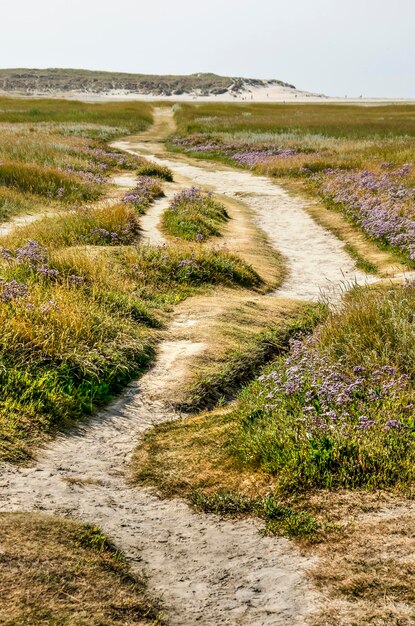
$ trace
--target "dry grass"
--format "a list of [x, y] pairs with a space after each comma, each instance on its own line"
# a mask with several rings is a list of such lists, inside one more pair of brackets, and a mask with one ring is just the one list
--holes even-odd
[[346, 525], [343, 518], [343, 530], [335, 535], [332, 540], [321, 543], [316, 549], [319, 559], [311, 574], [314, 582], [326, 598], [327, 605], [313, 621], [313, 626], [410, 626], [415, 623], [415, 568], [413, 558], [415, 547], [415, 511], [412, 503], [401, 503], [400, 506], [361, 515]]
[[258, 297], [248, 292], [229, 290], [199, 296], [180, 305], [173, 325], [175, 336], [195, 342], [202, 342], [205, 346], [203, 353], [195, 357], [191, 370], [175, 395], [175, 401], [178, 406], [192, 410], [203, 408], [211, 408], [222, 401], [231, 399], [243, 385], [250, 381], [252, 377], [266, 362], [270, 360], [284, 343], [283, 335], [286, 330], [299, 319], [306, 307], [301, 302], [284, 299]]
[[[204, 390], [203, 402], [211, 397], [215, 403], [222, 395], [228, 398], [236, 394], [241, 385], [252, 376], [252, 368], [260, 368], [264, 363], [264, 352], [257, 347], [263, 347], [263, 337], [271, 344], [272, 331], [287, 329], [300, 318], [307, 305], [295, 301], [256, 297], [247, 292], [222, 290], [213, 294], [197, 296], [181, 304], [177, 310], [172, 327], [175, 339], [185, 339], [204, 344], [206, 349], [200, 354], [195, 356], [189, 372], [170, 399], [175, 405], [190, 407], [200, 404], [200, 385]], [[155, 485], [163, 494], [188, 496], [195, 490], [202, 489], [208, 493], [222, 489], [236, 490], [250, 496], [269, 490], [273, 480], [264, 473], [246, 469], [228, 454], [226, 443], [232, 435], [235, 423], [228, 410], [223, 408], [172, 422], [162, 424], [147, 432], [136, 451], [133, 463], [134, 480]], [[278, 344], [274, 343], [271, 354], [278, 352]]]
[[54, 249], [69, 246], [94, 244], [99, 245], [109, 245], [130, 244], [136, 242], [139, 237], [140, 228], [136, 212], [133, 207], [124, 203], [115, 203], [104, 206], [74, 209], [61, 214], [41, 217], [37, 220], [15, 229], [8, 235], [0, 239], [1, 246], [14, 249], [30, 240], [35, 240], [41, 245]]
[[42, 515], [21, 513], [17, 514], [8, 513], [0, 515], [0, 560], [2, 572], [0, 587], [0, 623], [7, 626], [114, 626], [122, 624], [128, 626], [160, 623], [156, 606], [147, 596], [144, 579], [134, 576], [129, 569], [122, 557], [99, 530], [83, 526], [79, 523]]
[[261, 493], [266, 493], [270, 490], [271, 484], [269, 476], [260, 472], [244, 471], [226, 452], [226, 442], [232, 434], [234, 425], [225, 409], [218, 410], [159, 425], [147, 433], [135, 453], [132, 466], [134, 482], [149, 485], [156, 486], [158, 492], [167, 497], [179, 496], [188, 498], [194, 491], [201, 490], [209, 495], [220, 490], [229, 490], [241, 492], [249, 496], [255, 496]]

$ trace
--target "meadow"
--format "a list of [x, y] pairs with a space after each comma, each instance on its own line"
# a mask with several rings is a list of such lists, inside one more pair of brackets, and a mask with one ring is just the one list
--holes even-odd
[[[227, 418], [232, 426], [227, 445], [227, 454], [243, 467], [272, 476], [274, 492], [283, 497], [306, 493], [311, 489], [365, 488], [370, 489], [390, 488], [407, 494], [413, 492], [415, 451], [414, 392], [412, 319], [415, 311], [414, 287], [411, 279], [402, 284], [389, 282], [370, 287], [355, 288], [346, 296], [340, 310], [333, 311], [310, 333], [291, 341], [289, 349], [242, 392], [236, 407]], [[169, 139], [169, 149], [200, 158], [220, 161], [273, 177], [284, 184], [294, 178], [301, 183], [300, 189], [324, 202], [329, 211], [338, 213], [379, 247], [390, 249], [411, 267], [415, 243], [413, 199], [415, 193], [413, 136], [415, 107], [407, 105], [362, 107], [341, 105], [185, 105], [176, 106], [177, 134]]]
[[[108, 140], [121, 134], [144, 130], [151, 122], [151, 108], [144, 104], [88, 105], [55, 101], [3, 100], [0, 116], [1, 141], [0, 192], [7, 208], [3, 218], [41, 211], [38, 219], [11, 230], [0, 239], [0, 315], [2, 319], [0, 405], [1, 457], [8, 460], [23, 460], [31, 454], [32, 445], [79, 420], [104, 404], [152, 362], [159, 331], [166, 323], [171, 305], [210, 285], [257, 287], [262, 283], [260, 277], [238, 258], [226, 252], [201, 247], [196, 241], [160, 248], [141, 243], [139, 218], [156, 199], [164, 195], [162, 183], [172, 178], [171, 172], [141, 158], [118, 152], [108, 146]], [[111, 174], [133, 170], [137, 177], [135, 187], [118, 197], [113, 197]]]
[[[415, 288], [413, 280], [384, 280], [370, 286], [351, 288], [336, 307], [268, 296], [284, 279], [284, 262], [255, 229], [243, 203], [190, 185], [174, 194], [159, 222], [167, 242], [156, 246], [145, 243], [140, 220], [165, 193], [175, 174], [169, 168], [109, 147], [111, 139], [152, 128], [152, 106], [143, 103], [91, 104], [3, 99], [0, 103], [0, 210], [5, 225], [18, 216], [38, 217], [0, 235], [0, 458], [10, 463], [27, 462], [44, 442], [93, 414], [150, 367], [175, 311], [176, 339], [205, 345], [188, 376], [181, 376], [178, 394], [169, 393], [168, 404], [181, 418], [148, 429], [137, 446], [132, 465], [135, 483], [155, 486], [163, 497], [182, 496], [201, 511], [233, 517], [255, 516], [264, 521], [263, 534], [284, 535], [322, 556], [313, 574], [315, 585], [341, 605], [341, 612], [329, 608], [314, 618], [317, 626], [360, 624], [406, 626], [412, 621], [414, 570], [400, 558], [414, 533], [411, 515], [380, 521], [369, 515], [387, 505], [406, 506], [414, 494], [415, 440], [415, 335]], [[414, 167], [415, 106], [360, 107], [333, 105], [183, 104], [175, 107], [176, 132], [165, 144], [175, 155], [216, 161], [267, 176], [315, 201], [320, 218], [336, 215], [349, 250], [363, 269], [383, 275], [372, 249], [381, 251], [396, 265], [410, 270], [415, 262]], [[23, 571], [26, 587], [36, 584], [52, 601], [75, 553], [82, 582], [73, 590], [100, 619], [158, 620], [157, 604], [146, 599], [144, 582], [133, 578], [119, 553], [99, 529], [40, 517], [5, 515], [0, 522], [7, 536], [7, 558], [16, 563], [15, 536], [25, 536]], [[32, 567], [39, 557], [41, 534], [47, 536], [48, 556], [43, 567], [56, 573], [46, 589]], [[46, 617], [17, 593], [17, 617], [36, 620]], [[135, 183], [128, 191], [114, 188], [113, 175], [133, 172]], [[98, 578], [106, 592], [101, 616], [92, 580]], [[46, 607], [51, 615], [74, 615], [72, 604]], [[228, 241], [237, 222], [242, 226], [234, 245]], [[65, 571], [54, 564], [54, 553], [62, 555]], [[16, 567], [6, 583], [14, 590]], [[109, 615], [115, 594], [117, 611]], [[404, 582], [395, 574], [405, 567]]]
[[413, 139], [415, 132], [414, 105], [359, 106], [345, 105], [317, 105], [309, 104], [291, 105], [241, 104], [233, 106], [207, 104], [195, 106], [184, 104], [176, 109], [178, 133], [170, 139], [170, 149], [184, 152], [194, 157], [215, 159], [284, 181], [288, 185], [295, 184], [307, 193], [323, 201], [329, 208], [339, 212], [370, 239], [376, 241], [381, 248], [393, 251], [411, 263], [415, 257], [414, 245], [415, 221], [413, 210], [415, 180]]

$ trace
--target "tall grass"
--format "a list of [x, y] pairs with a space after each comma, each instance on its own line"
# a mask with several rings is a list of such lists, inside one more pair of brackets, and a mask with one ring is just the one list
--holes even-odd
[[260, 468], [274, 476], [278, 490], [303, 492], [311, 488], [363, 487], [368, 488], [399, 488], [405, 491], [413, 487], [415, 462], [414, 379], [414, 334], [412, 321], [415, 310], [415, 290], [412, 284], [388, 288], [356, 289], [349, 297], [342, 311], [333, 314], [310, 339], [293, 344], [290, 356], [279, 359], [243, 392], [236, 416], [240, 424], [239, 431], [233, 442], [233, 451], [243, 463]]
[[411, 104], [367, 106], [336, 104], [251, 104], [247, 103], [223, 104], [200, 104], [196, 106], [182, 103], [175, 112], [180, 131], [184, 134], [223, 132], [234, 134], [238, 132], [267, 133], [281, 134], [287, 132], [300, 135], [308, 133], [328, 137], [355, 139], [373, 137], [385, 138], [400, 136], [415, 136], [415, 106]]
[[79, 202], [97, 199], [100, 195], [100, 188], [91, 183], [84, 183], [76, 179], [76, 177], [51, 168], [42, 167], [35, 164], [30, 164], [14, 163], [0, 163], [0, 185], [16, 189], [23, 192], [35, 193], [48, 198], [55, 198], [65, 202]]
[[30, 240], [35, 240], [42, 246], [55, 248], [78, 245], [110, 245], [131, 244], [138, 240], [140, 229], [136, 211], [130, 206], [124, 203], [120, 203], [96, 208], [91, 207], [75, 209], [56, 216], [44, 217], [34, 222], [21, 227], [2, 239], [2, 243], [5, 248], [16, 249]]
[[103, 195], [112, 169], [135, 169], [143, 163], [142, 159], [116, 151], [106, 145], [108, 139], [130, 132], [144, 130], [151, 122], [151, 107], [146, 104], [135, 103], [131, 105], [124, 103], [97, 105], [59, 101], [10, 99], [2, 98], [0, 106], [0, 219], [6, 219], [20, 213], [30, 213], [50, 204], [72, 205], [95, 200]]
[[[28, 123], [34, 125], [38, 125], [42, 123], [53, 124], [71, 124], [80, 127], [89, 125], [95, 137], [101, 126], [114, 129], [111, 136], [143, 131], [152, 123], [151, 104], [139, 102], [87, 103], [82, 102], [52, 99], [22, 99], [0, 98], [0, 123]], [[106, 140], [110, 139], [107, 135]]]
[[[162, 327], [166, 313], [166, 307], [187, 297], [199, 289], [218, 284], [252, 287], [259, 286], [261, 281], [252, 269], [236, 257], [221, 251], [189, 247], [155, 248], [149, 246], [107, 245], [102, 240], [98, 246], [79, 245], [80, 226], [90, 225], [88, 211], [86, 216], [59, 216], [22, 230], [27, 235], [41, 234], [44, 246], [32, 239], [27, 242], [20, 232], [3, 241], [10, 247], [2, 250], [0, 290], [0, 322], [2, 326], [0, 341], [0, 428], [1, 436], [0, 456], [10, 460], [25, 458], [30, 452], [30, 446], [45, 433], [52, 433], [78, 420], [106, 402], [130, 380], [144, 370], [151, 361], [158, 328]], [[122, 205], [100, 211], [119, 217], [118, 211], [130, 212], [129, 208]]]

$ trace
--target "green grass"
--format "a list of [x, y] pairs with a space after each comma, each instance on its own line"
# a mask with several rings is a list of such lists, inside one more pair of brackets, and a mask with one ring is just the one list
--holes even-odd
[[9, 460], [25, 459], [30, 453], [31, 445], [47, 433], [51, 434], [74, 423], [104, 404], [128, 382], [147, 368], [151, 362], [157, 336], [154, 329], [162, 325], [167, 307], [210, 285], [237, 285], [252, 287], [261, 284], [258, 276], [243, 262], [227, 253], [201, 249], [162, 249], [145, 246], [76, 246], [44, 250], [32, 244], [22, 248], [25, 256], [8, 255], [1, 268], [4, 283], [0, 287], [2, 333], [0, 343], [0, 428], [2, 439], [0, 456]]
[[232, 491], [222, 490], [208, 496], [202, 492], [198, 491], [192, 493], [190, 499], [193, 505], [207, 513], [213, 513], [223, 516], [237, 517], [248, 515], [253, 515], [265, 521], [264, 534], [277, 535], [282, 535], [289, 538], [312, 537], [319, 529], [319, 523], [313, 516], [304, 511], [296, 510], [279, 502], [272, 494], [254, 498]]
[[1, 240], [3, 247], [14, 250], [23, 245], [30, 240], [35, 240], [41, 245], [55, 248], [78, 245], [111, 245], [130, 244], [138, 241], [140, 228], [136, 213], [133, 207], [126, 204], [120, 203], [101, 208], [82, 208], [69, 211], [62, 214], [42, 218], [32, 223], [22, 226]]
[[78, 127], [79, 131], [89, 129], [95, 138], [104, 138], [100, 133], [102, 128], [106, 128], [106, 140], [117, 135], [139, 132], [146, 129], [152, 122], [151, 104], [139, 102], [90, 103], [53, 99], [26, 99], [0, 98], [0, 123], [4, 122], [14, 124], [26, 123], [36, 126], [44, 123], [48, 125], [53, 124], [67, 125], [68, 129]]
[[367, 106], [336, 104], [252, 104], [246, 103], [220, 104], [200, 104], [196, 105], [181, 103], [175, 113], [180, 132], [185, 134], [204, 133], [254, 134], [281, 135], [288, 133], [299, 136], [308, 134], [323, 137], [358, 139], [415, 136], [415, 105], [409, 104]]
[[225, 208], [221, 203], [214, 199], [210, 193], [204, 193], [200, 190], [196, 188], [191, 188], [176, 195], [169, 207], [163, 214], [162, 219], [162, 227], [165, 232], [172, 236], [178, 237], [190, 241], [202, 241], [221, 234], [220, 230], [220, 226], [227, 221], [229, 217]]
[[36, 196], [28, 193], [23, 193], [15, 189], [0, 187], [0, 223], [6, 222], [15, 217], [26, 214], [35, 213], [45, 209], [51, 206], [56, 206], [56, 202], [53, 202], [51, 199], [43, 200]]
[[148, 127], [152, 120], [151, 108], [148, 104], [132, 103], [120, 103], [99, 105], [60, 101], [10, 99], [0, 98], [0, 218], [4, 221], [15, 215], [33, 213], [47, 207], [72, 206], [96, 200], [106, 193], [111, 172], [115, 170], [136, 169], [144, 159], [122, 153], [109, 147], [106, 141], [119, 135], [141, 131]]
[[394, 488], [411, 491], [414, 479], [415, 443], [415, 425], [412, 411], [414, 395], [413, 363], [415, 358], [412, 321], [415, 310], [415, 293], [412, 286], [399, 287], [358, 289], [348, 296], [347, 303], [341, 312], [331, 314], [316, 334], [301, 347], [297, 346], [289, 357], [280, 358], [243, 392], [235, 416], [240, 426], [232, 444], [233, 452], [243, 464], [261, 469], [275, 477], [276, 488], [284, 493], [303, 492], [311, 488]]
[[9, 163], [0, 163], [0, 185], [7, 187], [16, 189], [22, 192], [34, 193], [49, 198], [55, 198], [65, 202], [72, 202], [70, 203], [89, 201], [97, 199], [101, 194], [98, 186], [89, 183], [82, 183], [73, 176], [63, 173], [51, 168], [42, 167], [35, 164]]

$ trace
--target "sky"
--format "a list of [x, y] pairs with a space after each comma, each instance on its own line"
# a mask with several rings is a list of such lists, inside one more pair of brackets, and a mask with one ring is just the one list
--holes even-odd
[[334, 96], [349, 96], [415, 98], [415, 0], [272, 0], [106, 0], [2, 0], [0, 15], [0, 67], [67, 67], [143, 73], [184, 74], [209, 71], [228, 76], [275, 78], [289, 82], [302, 89]]

